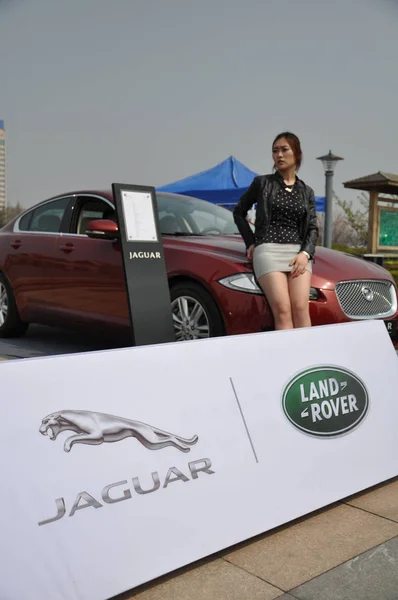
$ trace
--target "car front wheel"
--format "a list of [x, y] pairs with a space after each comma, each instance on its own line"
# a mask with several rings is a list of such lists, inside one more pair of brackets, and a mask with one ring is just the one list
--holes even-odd
[[199, 285], [192, 282], [180, 282], [171, 287], [172, 312], [176, 338], [176, 341], [180, 341], [221, 336], [224, 335], [224, 328], [221, 316], [215, 303], [210, 294]]
[[3, 274], [0, 272], [0, 338], [17, 337], [21, 336], [28, 329], [28, 324], [22, 322], [19, 316], [11, 286]]

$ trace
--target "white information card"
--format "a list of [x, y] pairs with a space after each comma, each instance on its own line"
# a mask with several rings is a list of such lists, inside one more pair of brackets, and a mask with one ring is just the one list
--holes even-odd
[[154, 242], [158, 240], [151, 196], [148, 192], [122, 191], [121, 195], [123, 211], [126, 227], [126, 233], [127, 241], [133, 241]]

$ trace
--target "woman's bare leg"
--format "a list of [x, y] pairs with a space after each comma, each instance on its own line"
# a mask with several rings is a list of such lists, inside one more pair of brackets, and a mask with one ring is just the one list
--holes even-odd
[[303, 274], [293, 279], [289, 274], [288, 283], [289, 291], [294, 328], [307, 327], [311, 327], [311, 321], [309, 311], [309, 298], [311, 279], [311, 273], [306, 270]]
[[275, 329], [279, 330], [286, 329], [292, 329], [293, 327], [291, 304], [289, 296], [289, 291], [287, 274], [283, 272], [271, 272], [260, 277], [258, 281], [270, 305], [274, 317], [275, 325]]

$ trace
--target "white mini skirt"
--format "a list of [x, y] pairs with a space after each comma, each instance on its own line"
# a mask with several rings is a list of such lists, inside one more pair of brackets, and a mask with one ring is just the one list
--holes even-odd
[[[300, 245], [296, 244], [274, 243], [263, 243], [255, 247], [253, 257], [253, 266], [255, 275], [258, 280], [263, 275], [264, 275], [274, 271], [281, 272], [290, 272], [294, 268], [288, 265], [290, 263], [300, 250]], [[309, 260], [305, 269], [312, 273], [312, 261]]]

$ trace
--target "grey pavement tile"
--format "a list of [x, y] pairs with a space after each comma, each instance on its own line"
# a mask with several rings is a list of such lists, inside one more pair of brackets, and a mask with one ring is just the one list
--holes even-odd
[[222, 559], [217, 559], [166, 580], [158, 584], [152, 585], [143, 591], [127, 593], [117, 597], [117, 600], [128, 600], [132, 599], [139, 600], [273, 600], [283, 595], [282, 591]]
[[275, 586], [287, 592], [368, 550], [398, 535], [398, 523], [396, 523], [347, 505], [341, 505], [323, 511], [273, 533], [268, 534], [236, 550], [223, 555], [227, 560]]
[[398, 600], [398, 537], [380, 545], [301, 586], [291, 591], [292, 596], [301, 600]]

